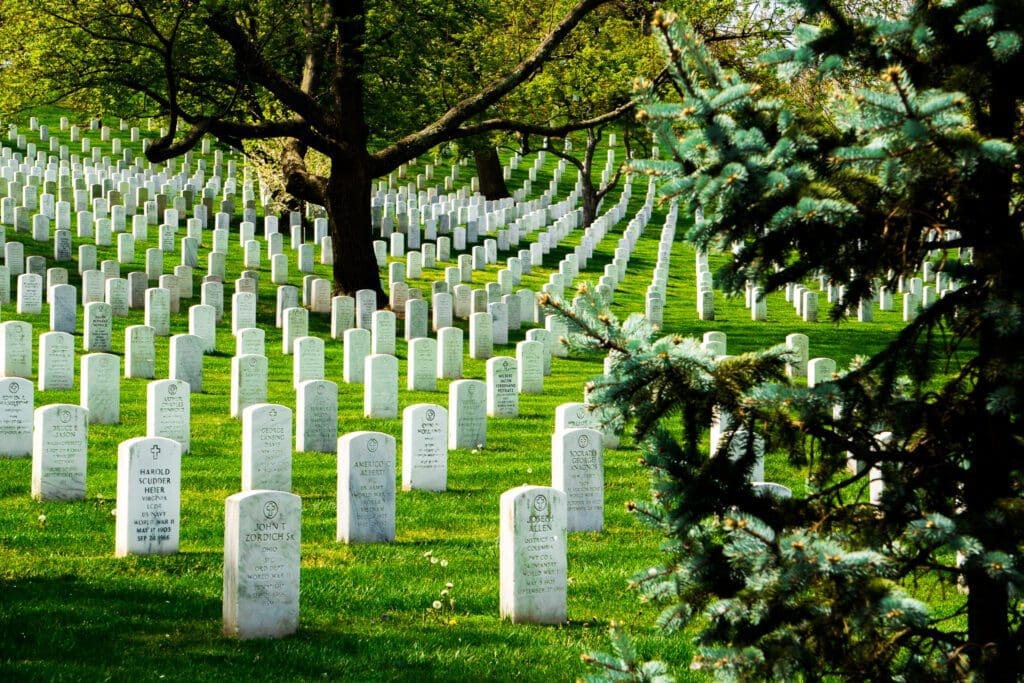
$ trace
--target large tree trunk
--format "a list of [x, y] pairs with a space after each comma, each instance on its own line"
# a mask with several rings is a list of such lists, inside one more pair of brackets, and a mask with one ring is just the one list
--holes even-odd
[[473, 150], [477, 176], [479, 180], [480, 192], [489, 200], [495, 200], [509, 197], [510, 195], [504, 180], [501, 162], [496, 150], [492, 145]]
[[[979, 379], [974, 389], [978, 407], [973, 453], [969, 459], [964, 495], [973, 533], [988, 551], [998, 550], [1012, 555], [1016, 550], [1013, 535], [1006, 532], [1004, 524], [993, 521], [1006, 514], [1002, 507], [1014, 498], [1014, 471], [1019, 469], [1024, 458], [1009, 418], [988, 408], [988, 400], [1005, 386], [1004, 370], [1012, 366], [1020, 351], [1020, 335], [1011, 332], [1013, 326], [1006, 327], [991, 313], [983, 319], [979, 336]], [[1023, 247], [1019, 224], [1012, 217], [1011, 171], [990, 162], [984, 162], [973, 204], [960, 209], [975, 218], [978, 231], [976, 258], [981, 272], [994, 273], [995, 277], [987, 284], [993, 305], [1004, 307], [1016, 304], [1016, 295], [1024, 286], [1019, 265]], [[1010, 597], [1005, 578], [999, 574], [990, 575], [987, 566], [976, 566], [966, 572], [968, 588], [968, 637], [973, 668], [986, 681], [1013, 681], [1021, 666], [1009, 625]], [[1018, 111], [1009, 82], [1017, 76], [998, 66], [992, 76], [988, 116], [981, 119], [982, 134], [1006, 140], [1012, 139], [1017, 129]]]
[[581, 173], [582, 178], [581, 189], [581, 198], [583, 206], [583, 220], [582, 227], [588, 227], [597, 217], [597, 208], [599, 201], [597, 190], [592, 181], [587, 173]]
[[582, 181], [581, 186], [581, 197], [583, 204], [583, 227], [589, 226], [597, 217], [597, 207], [600, 200], [599, 190], [594, 184], [592, 176], [593, 166], [593, 160], [599, 139], [593, 130], [587, 130], [587, 143], [580, 175]]
[[377, 293], [378, 308], [385, 306], [389, 300], [382, 287], [379, 270], [374, 253], [370, 201], [372, 179], [363, 165], [349, 160], [335, 160], [332, 164], [325, 197], [334, 256], [333, 275], [336, 292], [351, 295], [361, 289], [371, 289]]
[[336, 134], [346, 151], [331, 158], [331, 170], [325, 190], [325, 197], [333, 243], [334, 261], [333, 272], [335, 290], [351, 295], [361, 289], [370, 289], [376, 292], [378, 308], [385, 307], [389, 301], [382, 287], [373, 247], [370, 195], [373, 176], [368, 148], [368, 129], [365, 117], [362, 75], [364, 70], [363, 51], [366, 28], [366, 17], [363, 0], [336, 4], [338, 40], [335, 45], [336, 61], [333, 92], [337, 125]]

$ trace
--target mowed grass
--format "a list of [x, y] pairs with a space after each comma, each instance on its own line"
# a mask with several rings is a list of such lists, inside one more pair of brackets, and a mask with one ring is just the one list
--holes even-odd
[[[543, 395], [520, 397], [520, 417], [488, 420], [488, 445], [449, 453], [448, 492], [400, 492], [397, 495], [397, 540], [389, 545], [344, 545], [335, 541], [336, 455], [296, 452], [293, 462], [293, 491], [302, 497], [301, 619], [298, 633], [276, 640], [239, 642], [221, 636], [224, 499], [240, 489], [241, 423], [229, 417], [230, 360], [236, 344], [230, 331], [230, 294], [242, 268], [238, 232], [241, 182], [233, 220], [223, 323], [217, 328], [217, 352], [205, 357], [203, 394], [192, 395], [192, 451], [183, 458], [180, 553], [163, 557], [114, 558], [116, 455], [119, 442], [145, 434], [146, 380], [121, 379], [121, 424], [90, 426], [86, 500], [74, 503], [42, 503], [31, 500], [29, 459], [0, 459], [0, 677], [12, 680], [572, 680], [588, 672], [579, 655], [607, 647], [606, 629], [612, 620], [624, 623], [643, 656], [668, 662], [680, 680], [704, 680], [688, 670], [692, 647], [689, 634], [664, 635], [653, 624], [660, 608], [642, 603], [627, 585], [630, 575], [657, 562], [659, 537], [626, 512], [626, 502], [648, 496], [648, 473], [637, 464], [638, 454], [627, 435], [620, 448], [605, 453], [605, 531], [570, 534], [568, 546], [568, 623], [562, 627], [512, 625], [499, 619], [498, 497], [504, 490], [526, 483], [549, 486], [554, 407], [566, 401], [580, 401], [585, 381], [601, 372], [601, 357], [556, 358]], [[753, 324], [741, 300], [717, 296], [715, 322], [698, 322], [693, 249], [677, 239], [665, 312], [665, 331], [698, 336], [709, 329], [727, 332], [731, 355], [782, 343], [789, 332], [806, 332], [811, 340], [811, 356], [834, 357], [841, 368], [855, 355], [880, 350], [902, 324], [895, 313], [876, 313], [876, 323], [802, 323], [779, 293], [768, 297], [769, 322]], [[401, 420], [365, 420], [362, 415], [363, 386], [342, 383], [342, 342], [329, 340], [329, 315], [310, 314], [310, 332], [326, 339], [326, 377], [339, 383], [339, 431], [382, 430], [401, 440]], [[281, 354], [281, 332], [274, 326], [274, 289], [264, 246], [258, 324], [266, 331], [270, 401], [293, 407], [292, 358]], [[629, 275], [616, 292], [615, 313], [642, 311], [645, 288], [650, 284], [665, 208], [656, 210], [629, 264]], [[405, 392], [406, 344], [399, 338], [400, 410], [416, 402], [447, 404], [447, 381], [439, 381], [437, 392]], [[621, 221], [602, 242], [582, 277], [595, 283], [629, 220]], [[771, 453], [766, 478], [803, 490], [803, 473], [792, 468], [783, 454]], [[583, 231], [577, 231], [522, 282], [537, 291]], [[30, 235], [7, 228], [7, 239], [25, 242], [26, 254], [47, 254], [50, 264], [69, 268], [72, 284], [80, 285], [76, 263], [52, 264], [52, 243], [34, 243]], [[187, 305], [196, 304], [211, 239], [207, 232], [201, 250], [194, 297], [173, 317], [171, 334], [187, 332]], [[47, 309], [39, 316], [19, 316], [12, 302], [0, 312], [0, 320], [28, 319], [37, 337], [48, 329]], [[124, 357], [124, 326], [143, 323], [142, 310], [115, 321], [114, 352]], [[35, 405], [79, 401], [78, 385], [71, 391], [36, 392]], [[439, 614], [427, 610], [449, 581], [455, 610]], [[150, 227], [150, 244], [136, 243], [136, 260], [120, 272], [143, 269], [145, 248], [155, 246], [157, 229]], [[157, 338], [157, 379], [167, 376], [167, 338]], [[464, 377], [484, 379], [484, 362], [464, 359]], [[646, 191], [646, 179], [635, 180], [630, 210], [639, 209]], [[533, 157], [527, 157], [510, 180], [510, 190], [521, 186]], [[533, 188], [546, 188], [556, 161], [550, 156]], [[444, 265], [425, 271], [420, 287], [429, 295], [429, 280], [442, 279]], [[474, 274], [473, 285], [495, 280], [499, 265]], [[38, 113], [60, 138], [57, 109]], [[495, 353], [511, 356], [525, 329], [510, 334], [510, 344]], [[97, 262], [116, 257], [116, 247], [99, 247]], [[165, 273], [180, 261], [177, 251], [165, 254]], [[559, 196], [571, 189], [575, 174], [565, 172]], [[302, 286], [294, 256], [291, 256], [291, 284]], [[329, 267], [318, 265], [316, 274], [330, 279]], [[75, 346], [81, 352], [82, 311]], [[36, 133], [28, 131], [27, 116], [20, 127], [35, 142]], [[410, 168], [407, 179], [422, 171], [422, 163]]]

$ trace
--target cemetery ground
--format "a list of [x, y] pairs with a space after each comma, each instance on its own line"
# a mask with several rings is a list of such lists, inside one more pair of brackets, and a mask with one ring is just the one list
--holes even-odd
[[[659, 606], [642, 603], [628, 585], [629, 577], [657, 562], [660, 537], [641, 525], [626, 510], [628, 502], [649, 496], [648, 476], [627, 433], [618, 449], [605, 450], [604, 531], [568, 534], [568, 625], [557, 626], [514, 625], [499, 618], [499, 495], [521, 484], [551, 485], [551, 436], [558, 404], [580, 400], [587, 380], [602, 372], [602, 357], [555, 358], [542, 395], [519, 395], [519, 417], [488, 419], [486, 446], [448, 452], [447, 492], [403, 491], [397, 471], [396, 542], [346, 545], [335, 540], [337, 458], [333, 453], [293, 453], [292, 492], [302, 497], [301, 606], [299, 631], [279, 640], [240, 641], [223, 637], [221, 620], [225, 498], [240, 491], [241, 422], [229, 415], [230, 359], [236, 353], [231, 331], [230, 283], [244, 269], [238, 240], [241, 203], [231, 221], [223, 320], [216, 328], [216, 351], [203, 359], [203, 391], [191, 395], [191, 451], [182, 456], [180, 552], [163, 556], [114, 557], [117, 445], [146, 433], [146, 379], [121, 379], [119, 425], [89, 425], [87, 490], [83, 502], [35, 502], [30, 495], [31, 459], [0, 459], [0, 676], [11, 680], [572, 680], [588, 672], [579, 655], [592, 650], [605, 650], [611, 621], [623, 623], [644, 659], [663, 659], [680, 680], [705, 680], [687, 669], [692, 653], [688, 634], [665, 635], [655, 625]], [[878, 351], [904, 323], [898, 311], [876, 311], [873, 322], [803, 323], [781, 293], [769, 295], [767, 322], [752, 322], [742, 297], [727, 299], [716, 291], [714, 321], [699, 321], [696, 314], [695, 251], [677, 238], [664, 310], [664, 331], [699, 338], [706, 330], [726, 332], [730, 355], [783, 343], [787, 334], [801, 332], [810, 338], [810, 357], [835, 358], [840, 369], [855, 357]], [[343, 343], [330, 337], [330, 314], [310, 313], [309, 333], [325, 340], [325, 378], [338, 383], [338, 436], [357, 430], [384, 431], [398, 439], [401, 458], [402, 419], [363, 418], [363, 385], [342, 383]], [[275, 326], [275, 286], [264, 254], [259, 279], [257, 322], [266, 331], [268, 401], [295, 408], [291, 356], [281, 354], [281, 330]], [[621, 317], [643, 311], [666, 207], [657, 207], [628, 263], [628, 274], [615, 291], [614, 312]], [[643, 205], [647, 179], [635, 178], [628, 213], [599, 245], [579, 281], [596, 282], [630, 218]], [[398, 322], [399, 410], [415, 403], [447, 404], [448, 380], [438, 380], [437, 392], [405, 391], [407, 347]], [[768, 453], [765, 480], [782, 483], [799, 495], [805, 489], [801, 470], [780, 453]], [[577, 228], [519, 285], [538, 291], [583, 231]], [[53, 264], [53, 245], [7, 226], [6, 240], [24, 242], [26, 256], [43, 254], [50, 264], [68, 267], [70, 284], [80, 285], [75, 263]], [[25, 320], [33, 325], [33, 380], [38, 372], [38, 337], [49, 329], [45, 304], [41, 315], [18, 315], [13, 302], [0, 309], [0, 321]], [[73, 390], [35, 390], [35, 407], [56, 403], [79, 404], [78, 362]], [[142, 323], [142, 310], [113, 320], [113, 351], [124, 363], [124, 327]], [[168, 337], [156, 337], [156, 379], [168, 377]], [[485, 379], [485, 362], [463, 355], [463, 378]], [[154, 245], [156, 228], [120, 273], [144, 269], [145, 247]], [[182, 312], [171, 316], [171, 334], [188, 333], [187, 306], [200, 300], [182, 301]], [[431, 281], [444, 279], [443, 266], [425, 270], [416, 282], [429, 295]], [[545, 187], [558, 161], [550, 155], [539, 169], [536, 187]], [[473, 286], [495, 281], [501, 263], [473, 273]], [[495, 347], [495, 355], [512, 355], [527, 328], [509, 333], [509, 345]], [[200, 282], [211, 243], [206, 230], [194, 282]], [[523, 186], [529, 163], [511, 173], [510, 190]], [[59, 136], [56, 109], [37, 114]], [[116, 259], [117, 246], [97, 247], [97, 260]], [[74, 348], [81, 354], [83, 316], [80, 308]], [[423, 161], [397, 180], [400, 185], [422, 172]], [[177, 263], [177, 248], [164, 256], [166, 273]], [[292, 251], [290, 284], [302, 287]], [[315, 274], [330, 279], [330, 268], [318, 262]], [[563, 179], [560, 197], [572, 186], [572, 171]], [[680, 236], [690, 218], [679, 216]]]

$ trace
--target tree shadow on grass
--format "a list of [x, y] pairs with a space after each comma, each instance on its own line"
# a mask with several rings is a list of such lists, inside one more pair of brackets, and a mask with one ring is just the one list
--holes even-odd
[[[93, 577], [65, 574], [51, 577], [23, 577], [0, 581], [0, 679], [18, 680], [75, 681], [106, 680], [372, 680], [480, 680], [482, 670], [497, 679], [530, 680], [528, 663], [514, 663], [517, 651], [535, 648], [538, 632], [535, 627], [511, 627], [494, 619], [473, 618], [460, 628], [424, 621], [410, 615], [383, 615], [377, 620], [340, 613], [334, 616], [310, 605], [297, 633], [282, 639], [241, 641], [224, 637], [221, 632], [221, 601], [200, 587], [189, 588], [186, 581], [158, 575]], [[165, 588], [151, 585], [153, 578], [164, 582]]]

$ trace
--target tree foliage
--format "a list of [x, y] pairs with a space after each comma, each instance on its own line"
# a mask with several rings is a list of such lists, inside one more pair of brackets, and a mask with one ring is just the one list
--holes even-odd
[[[386, 302], [372, 250], [370, 183], [442, 143], [514, 127], [495, 107], [500, 101], [540, 71], [582, 20], [610, 0], [581, 0], [563, 4], [530, 27], [530, 39], [517, 59], [501, 61], [485, 58], [474, 42], [484, 26], [499, 32], [505, 6], [482, 2], [382, 0], [284, 2], [280, 0], [172, 2], [167, 0], [128, 0], [114, 4], [100, 0], [12, 0], [4, 4], [0, 35], [12, 57], [0, 74], [0, 94], [16, 102], [65, 100], [121, 113], [153, 110], [168, 117], [167, 134], [148, 147], [147, 158], [158, 162], [186, 153], [207, 133], [240, 148], [249, 140], [283, 140], [280, 165], [290, 194], [326, 207], [335, 250], [335, 288], [349, 293], [364, 288], [376, 289], [380, 303]], [[304, 161], [311, 148], [331, 161], [327, 175], [314, 174]], [[589, 125], [575, 122], [552, 129], [544, 119], [534, 119], [530, 129], [540, 134]]]
[[[800, 107], [801, 96], [775, 97], [719, 63], [687, 20], [661, 13], [654, 22], [672, 77], [674, 98], [660, 99], [650, 89], [639, 111], [665, 158], [635, 165], [658, 177], [663, 195], [698, 217], [686, 237], [702, 249], [729, 248], [732, 258], [719, 275], [733, 292], [753, 281], [769, 291], [822, 274], [843, 292], [831, 315], [837, 320], [930, 261], [950, 287], [875, 357], [859, 359], [834, 381], [810, 388], [783, 380], [784, 348], [715, 361], [689, 339], [658, 337], [638, 319], [619, 323], [594, 294], [566, 313], [584, 332], [577, 345], [610, 351], [613, 368], [591, 387], [591, 401], [631, 421], [655, 480], [652, 501], [637, 504], [638, 515], [664, 531], [667, 562], [640, 573], [635, 582], [648, 598], [666, 603], [663, 627], [696, 626], [701, 650], [693, 664], [727, 679], [817, 679], [831, 675], [860, 680], [1017, 680], [1024, 672], [1021, 604], [1022, 526], [1024, 289], [1021, 179], [1024, 9], [1017, 2], [914, 2], [882, 16], [847, 12], [831, 0], [806, 0], [793, 42], [765, 56], [785, 84], [815, 83], [830, 97], [815, 109]], [[807, 472], [807, 492], [790, 498], [757, 495], [748, 478], [753, 459], [747, 436], [756, 432]], [[702, 441], [714, 414], [733, 415], [718, 452], [709, 454]], [[879, 477], [885, 487], [873, 502], [868, 488]]]

